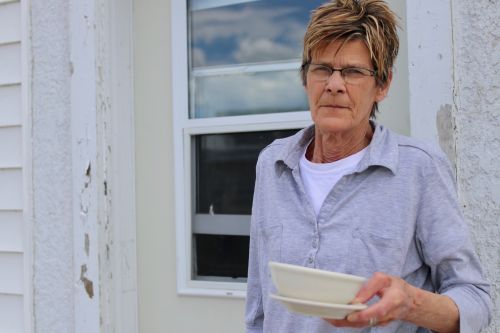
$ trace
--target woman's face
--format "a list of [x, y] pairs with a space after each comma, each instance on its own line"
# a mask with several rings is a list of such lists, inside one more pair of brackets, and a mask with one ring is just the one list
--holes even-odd
[[[352, 134], [357, 131], [365, 131], [369, 123], [370, 114], [374, 103], [382, 101], [385, 97], [389, 88], [390, 80], [382, 87], [377, 85], [374, 76], [366, 76], [353, 83], [345, 83], [340, 73], [336, 70], [326, 82], [316, 82], [308, 69], [306, 87], [312, 118], [317, 130], [323, 134]], [[373, 69], [368, 48], [362, 40], [353, 40], [342, 45], [343, 40], [331, 42], [326, 48], [312, 55], [312, 63], [326, 65], [337, 69], [351, 67]]]

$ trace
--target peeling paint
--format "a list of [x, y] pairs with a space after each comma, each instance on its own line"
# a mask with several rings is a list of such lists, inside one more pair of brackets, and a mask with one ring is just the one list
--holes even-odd
[[436, 116], [436, 123], [439, 141], [440, 146], [448, 157], [452, 165], [455, 175], [456, 173], [456, 162], [457, 160], [456, 151], [455, 132], [456, 128], [455, 121], [452, 112], [452, 105], [446, 104], [441, 106]]
[[86, 255], [89, 256], [90, 241], [89, 236], [86, 232], [85, 234], [85, 238], [84, 242], [85, 250]]
[[90, 185], [92, 182], [92, 169], [91, 162], [88, 162], [85, 171], [84, 176], [85, 178], [83, 186], [80, 192], [80, 213], [82, 217], [86, 217], [88, 214], [90, 205], [91, 197], [91, 193], [89, 190]]
[[87, 169], [85, 171], [85, 177], [86, 175], [89, 179], [90, 177], [90, 173], [92, 169], [92, 164], [91, 166], [90, 161], [88, 165], [87, 164]]
[[91, 163], [89, 162], [86, 169], [85, 174], [85, 175], [87, 178], [84, 185], [85, 188], [88, 188], [90, 183], [91, 183]]
[[80, 279], [82, 282], [84, 286], [86, 292], [90, 299], [91, 298], [92, 299], [94, 295], [93, 284], [94, 283], [85, 276], [87, 271], [87, 267], [85, 264], [81, 266], [81, 272]]
[[89, 162], [86, 170], [85, 175], [90, 178], [91, 174], [91, 163]]

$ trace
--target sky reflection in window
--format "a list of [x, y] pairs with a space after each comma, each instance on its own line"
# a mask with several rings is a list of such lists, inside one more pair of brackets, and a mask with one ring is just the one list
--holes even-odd
[[304, 90], [300, 82], [298, 71], [292, 70], [290, 71], [283, 71], [228, 75], [201, 77], [196, 79], [195, 110], [195, 118], [230, 116], [249, 114], [258, 114], [308, 110], [308, 105]]
[[322, 1], [300, 0], [262, 0], [200, 10], [190, 11], [192, 68], [208, 66], [279, 61], [301, 58], [301, 46], [305, 30], [311, 11], [319, 5]]
[[[189, 23], [190, 27], [190, 118], [199, 118], [299, 111], [309, 110], [307, 100], [299, 75], [303, 36], [312, 10], [322, 3], [317, 0], [263, 0], [257, 1], [203, 0], [193, 0]], [[258, 69], [254, 66], [267, 66]]]

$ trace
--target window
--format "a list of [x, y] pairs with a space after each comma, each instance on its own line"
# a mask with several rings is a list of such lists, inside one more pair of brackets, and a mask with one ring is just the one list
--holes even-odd
[[192, 166], [194, 173], [195, 188], [193, 192], [195, 209], [193, 224], [193, 277], [198, 280], [239, 281], [244, 282], [247, 275], [249, 237], [249, 221], [255, 177], [255, 165], [259, 152], [268, 144], [277, 138], [291, 135], [297, 130], [274, 130], [264, 131], [199, 135], [194, 137], [195, 147], [194, 152], [195, 160]]
[[294, 0], [188, 0], [172, 2], [172, 36], [173, 104], [174, 119], [176, 222], [178, 291], [185, 294], [224, 295], [243, 296], [247, 272], [250, 216], [255, 176], [255, 164], [260, 150], [277, 138], [286, 137], [311, 123], [306, 95], [300, 81], [299, 69], [301, 60], [302, 41], [311, 10], [317, 7], [322, 1]]

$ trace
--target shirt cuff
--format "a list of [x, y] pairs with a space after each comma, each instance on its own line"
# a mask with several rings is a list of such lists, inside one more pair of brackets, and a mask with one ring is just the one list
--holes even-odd
[[488, 309], [486, 309], [482, 299], [477, 300], [480, 296], [476, 294], [472, 295], [471, 291], [466, 288], [454, 288], [442, 293], [451, 298], [457, 306], [459, 311], [460, 331], [461, 332], [479, 333], [484, 328], [488, 325]]
[[246, 329], [246, 333], [263, 333], [263, 328], [261, 327], [247, 327]]

